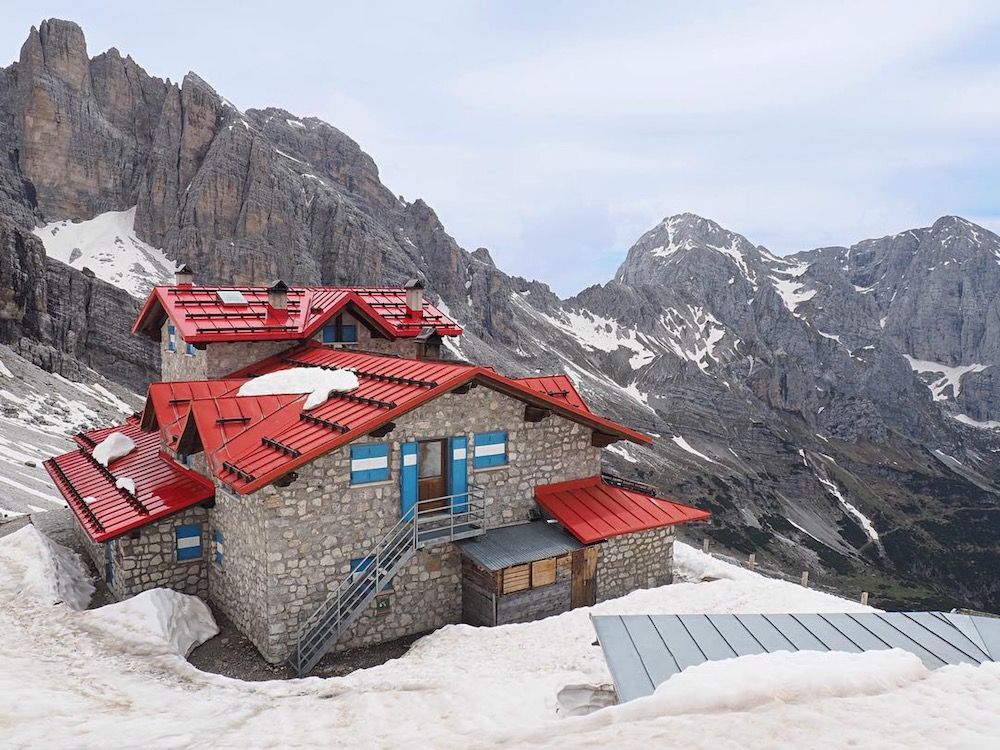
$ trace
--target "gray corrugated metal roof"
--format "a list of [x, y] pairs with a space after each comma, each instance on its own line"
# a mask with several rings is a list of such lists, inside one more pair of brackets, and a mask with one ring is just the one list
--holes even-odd
[[916, 654], [928, 668], [961, 663], [977, 664], [1000, 660], [1000, 619], [939, 612], [865, 612], [845, 614], [781, 614], [647, 615], [597, 616], [591, 617], [621, 702], [652, 694], [658, 685], [687, 667], [709, 661], [777, 651], [840, 651], [855, 652], [900, 648]]
[[579, 549], [584, 546], [563, 530], [558, 524], [545, 521], [534, 521], [523, 524], [492, 529], [479, 537], [458, 542], [462, 552], [484, 569], [494, 571], [516, 565], [557, 556]]

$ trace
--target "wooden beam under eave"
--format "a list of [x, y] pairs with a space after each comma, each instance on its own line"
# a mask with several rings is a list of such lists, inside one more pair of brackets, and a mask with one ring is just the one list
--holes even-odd
[[592, 433], [591, 443], [593, 447], [604, 448], [622, 439], [620, 437], [600, 432], [595, 429]]
[[551, 415], [552, 413], [550, 409], [549, 409], [528, 404], [525, 406], [524, 417], [524, 422], [535, 423], [540, 422]]

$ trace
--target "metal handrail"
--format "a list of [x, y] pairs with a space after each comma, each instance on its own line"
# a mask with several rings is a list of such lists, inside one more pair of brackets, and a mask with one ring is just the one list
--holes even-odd
[[[345, 616], [349, 616], [380, 589], [386, 579], [396, 575], [394, 568], [405, 559], [407, 551], [415, 551], [421, 544], [420, 532], [422, 528], [434, 531], [448, 528], [448, 539], [454, 538], [456, 525], [472, 524], [473, 519], [485, 519], [485, 497], [482, 489], [470, 487], [467, 491], [429, 499], [428, 501], [450, 501], [445, 509], [419, 509], [419, 501], [381, 538], [374, 548], [369, 565], [363, 571], [351, 571], [301, 625], [297, 634], [295, 656], [300, 668], [303, 661], [302, 644], [311, 644], [317, 635], [322, 637], [313, 646], [318, 646], [338, 630]], [[460, 497], [463, 510], [455, 511], [452, 501]], [[444, 520], [448, 521], [447, 527], [433, 525]], [[465, 519], [456, 524], [456, 517]]]

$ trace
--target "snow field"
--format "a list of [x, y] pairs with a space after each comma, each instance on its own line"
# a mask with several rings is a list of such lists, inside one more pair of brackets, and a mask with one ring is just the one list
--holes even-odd
[[[677, 583], [532, 623], [490, 628], [451, 625], [419, 641], [403, 658], [340, 678], [248, 683], [199, 672], [178, 655], [213, 627], [190, 597], [153, 591], [129, 601], [80, 614], [29, 595], [14, 596], [11, 585], [0, 585], [0, 690], [7, 700], [0, 708], [0, 723], [14, 746], [272, 747], [429, 748], [478, 747], [680, 747], [747, 748], [798, 745], [802, 747], [979, 747], [1000, 731], [1000, 669], [953, 666], [928, 673], [915, 657], [895, 651], [872, 654], [780, 654], [707, 663], [671, 679], [654, 696], [583, 717], [557, 718], [555, 693], [566, 684], [608, 682], [609, 678], [588, 614], [779, 611], [860, 611], [861, 605], [732, 566], [678, 543], [676, 550]], [[0, 582], [11, 579], [10, 538], [0, 539]]]

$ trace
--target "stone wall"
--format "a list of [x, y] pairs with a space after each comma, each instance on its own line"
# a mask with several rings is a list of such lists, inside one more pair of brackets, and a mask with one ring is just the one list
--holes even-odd
[[228, 615], [246, 636], [264, 652], [268, 639], [267, 622], [268, 588], [267, 583], [268, 553], [265, 529], [265, 518], [269, 511], [259, 495], [248, 497], [238, 496], [216, 480], [216, 503], [208, 512], [210, 537], [214, 540], [216, 530], [223, 534], [223, 562], [219, 564], [212, 558], [208, 565], [209, 595], [213, 603]]
[[[338, 344], [338, 346], [365, 351], [391, 354], [411, 358], [437, 358], [440, 354], [440, 345], [436, 343], [424, 344], [408, 339], [401, 339], [393, 340], [374, 334], [367, 324], [348, 313], [343, 313], [342, 324], [347, 325], [355, 325], [357, 333], [357, 343]], [[322, 343], [322, 328], [314, 337], [315, 341]]]
[[[113, 558], [113, 580], [108, 587], [116, 601], [152, 588], [165, 587], [207, 599], [209, 594], [207, 564], [211, 556], [210, 538], [206, 509], [195, 506], [104, 543], [94, 543], [78, 523], [77, 534], [94, 563], [99, 575], [106, 583], [106, 545], [110, 544]], [[176, 557], [176, 529], [179, 525], [198, 523], [202, 524], [201, 559], [178, 561]]]
[[176, 351], [169, 351], [167, 328], [170, 320], [164, 322], [161, 331], [160, 351], [161, 359], [161, 380], [166, 381], [219, 379], [230, 373], [297, 345], [297, 341], [276, 341], [223, 343], [207, 345], [204, 349], [196, 349], [192, 355], [185, 352], [186, 346], [179, 331], [177, 332]]
[[672, 564], [674, 536], [673, 526], [610, 538], [601, 544], [597, 567], [597, 602], [620, 597], [636, 589], [656, 587], [672, 583]]
[[[251, 638], [267, 659], [277, 662], [289, 656], [299, 626], [350, 572], [351, 559], [363, 558], [400, 519], [400, 444], [405, 441], [465, 434], [469, 439], [469, 482], [486, 491], [487, 527], [524, 522], [534, 506], [534, 485], [596, 475], [600, 469], [600, 450], [591, 446], [591, 430], [556, 415], [534, 424], [523, 422], [523, 402], [481, 386], [463, 394], [447, 394], [397, 419], [395, 429], [384, 440], [358, 441], [390, 443], [390, 480], [380, 483], [350, 486], [350, 446], [333, 451], [297, 470], [297, 478], [286, 488], [270, 486], [237, 501], [263, 513], [264, 544], [254, 540], [243, 551], [235, 546], [238, 536], [259, 534], [259, 527], [224, 532], [226, 551], [225, 571], [232, 594], [221, 594], [219, 605]], [[338, 644], [338, 648], [378, 642], [432, 629], [461, 619], [460, 555], [453, 545], [447, 544], [422, 550], [394, 580], [389, 610], [365, 614]], [[472, 470], [473, 432], [507, 430], [509, 465], [481, 471]], [[249, 612], [246, 600], [264, 579], [267, 587], [266, 640], [262, 634], [259, 612]], [[220, 490], [213, 520], [230, 504]]]

